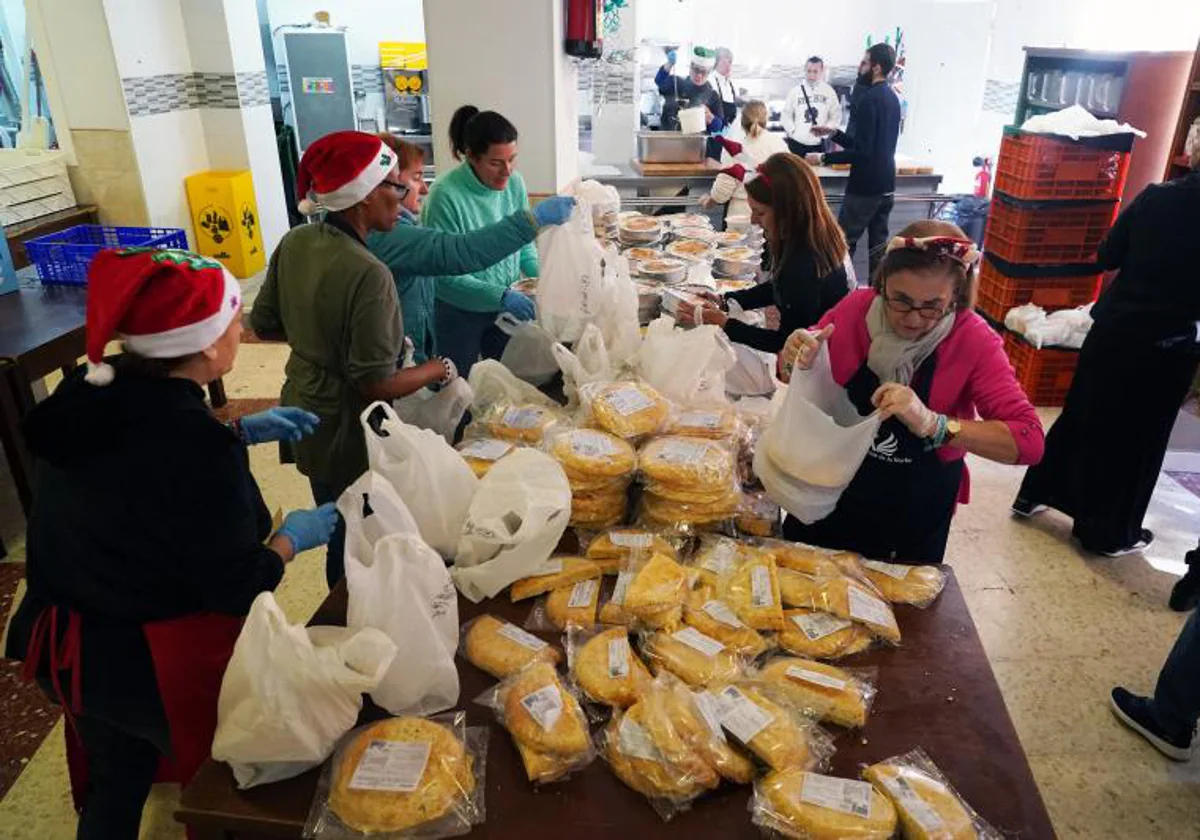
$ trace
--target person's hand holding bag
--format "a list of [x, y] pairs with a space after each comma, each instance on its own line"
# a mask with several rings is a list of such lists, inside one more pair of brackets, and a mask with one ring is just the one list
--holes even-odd
[[827, 341], [834, 331], [834, 325], [830, 324], [816, 332], [805, 329], [796, 330], [788, 338], [778, 360], [780, 381], [789, 382], [794, 368], [805, 370], [810, 369], [822, 344]]
[[938, 427], [938, 414], [926, 406], [910, 387], [893, 382], [889, 382], [880, 386], [872, 396], [872, 404], [879, 410], [881, 419], [885, 421], [891, 417], [897, 418], [916, 436], [923, 439], [933, 437]]
[[285, 538], [291, 544], [294, 554], [328, 544], [338, 521], [338, 512], [334, 503], [326, 503], [313, 509], [291, 511], [284, 520], [276, 535]]
[[532, 208], [532, 213], [539, 228], [549, 225], [559, 225], [565, 223], [570, 217], [576, 205], [575, 197], [555, 195], [545, 199]]
[[527, 296], [520, 292], [512, 289], [508, 289], [503, 292], [501, 300], [502, 310], [509, 313], [521, 321], [533, 320], [536, 314], [533, 301]]
[[277, 406], [242, 418], [239, 422], [243, 440], [248, 445], [277, 441], [297, 441], [313, 432], [320, 423], [320, 417], [299, 407]]

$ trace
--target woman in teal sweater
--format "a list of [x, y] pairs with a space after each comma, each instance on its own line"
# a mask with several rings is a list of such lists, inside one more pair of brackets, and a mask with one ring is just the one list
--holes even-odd
[[422, 227], [418, 218], [423, 197], [430, 191], [423, 177], [424, 151], [417, 146], [382, 132], [379, 137], [398, 155], [398, 182], [408, 189], [401, 202], [401, 215], [392, 231], [371, 233], [367, 240], [369, 250], [390, 268], [399, 294], [405, 336], [412, 341], [415, 362], [419, 364], [438, 355], [434, 318], [436, 287], [443, 279], [433, 276], [482, 271], [532, 243], [541, 225], [562, 223], [570, 214], [575, 199], [558, 196], [540, 203], [534, 211], [518, 210], [485, 227], [465, 233], [454, 233]]
[[[454, 113], [449, 130], [453, 155], [464, 162], [436, 181], [424, 206], [422, 218], [427, 227], [462, 233], [487, 227], [515, 213], [529, 211], [528, 199], [523, 179], [514, 169], [517, 152], [517, 129], [498, 112], [482, 112], [467, 104]], [[531, 320], [535, 313], [533, 300], [510, 287], [522, 277], [538, 277], [537, 251], [531, 243], [484, 270], [438, 279], [436, 316], [439, 355], [451, 358], [464, 377], [479, 358], [500, 358], [508, 337], [494, 325], [497, 314], [505, 310], [521, 320]]]

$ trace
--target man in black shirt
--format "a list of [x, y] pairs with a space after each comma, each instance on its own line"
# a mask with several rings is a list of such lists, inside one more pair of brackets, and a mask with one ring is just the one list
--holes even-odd
[[888, 241], [888, 221], [894, 202], [895, 178], [895, 152], [898, 138], [901, 114], [899, 101], [886, 81], [895, 63], [895, 51], [889, 44], [874, 44], [866, 53], [860, 67], [859, 84], [866, 87], [855, 100], [853, 114], [854, 136], [822, 127], [813, 128], [813, 134], [830, 135], [844, 150], [830, 153], [811, 153], [806, 158], [811, 165], [850, 163], [851, 168], [838, 220], [846, 236], [852, 256], [864, 231], [868, 233], [870, 275], [874, 274]]

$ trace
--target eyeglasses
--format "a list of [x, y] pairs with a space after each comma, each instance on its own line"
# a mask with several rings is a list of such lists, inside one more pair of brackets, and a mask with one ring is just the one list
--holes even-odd
[[381, 183], [394, 189], [397, 193], [400, 200], [404, 200], [410, 192], [410, 187], [402, 183], [385, 179]]
[[918, 306], [906, 299], [894, 298], [884, 294], [884, 300], [888, 308], [898, 314], [907, 314], [915, 312], [922, 318], [926, 320], [935, 321], [943, 317], [950, 310], [950, 304], [931, 304]]

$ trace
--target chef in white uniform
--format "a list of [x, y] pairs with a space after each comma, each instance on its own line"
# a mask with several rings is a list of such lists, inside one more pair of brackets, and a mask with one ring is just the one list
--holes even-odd
[[813, 55], [806, 63], [804, 80], [789, 92], [782, 111], [781, 120], [787, 135], [787, 144], [792, 152], [799, 155], [824, 151], [822, 137], [812, 132], [816, 127], [836, 129], [841, 125], [841, 107], [836, 92], [824, 79], [825, 68], [821, 58]]
[[715, 71], [712, 77], [711, 81], [721, 100], [723, 113], [723, 121], [726, 126], [736, 125], [737, 107], [737, 94], [735, 86], [730, 77], [733, 60], [732, 51], [725, 47], [717, 47], [716, 52], [716, 58]]

